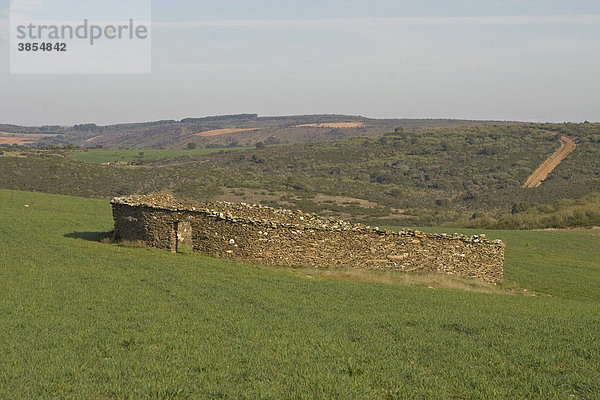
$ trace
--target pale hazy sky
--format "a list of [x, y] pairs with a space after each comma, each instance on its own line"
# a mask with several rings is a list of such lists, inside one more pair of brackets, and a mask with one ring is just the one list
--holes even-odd
[[[599, 121], [600, 101], [600, 0], [296, 0], [156, 0], [152, 2], [152, 75], [9, 75], [8, 0], [0, 0], [0, 123], [31, 124], [115, 123], [240, 113], [272, 115], [339, 113], [392, 118], [455, 118], [548, 121]], [[31, 4], [44, 6], [44, 0], [15, 0]]]

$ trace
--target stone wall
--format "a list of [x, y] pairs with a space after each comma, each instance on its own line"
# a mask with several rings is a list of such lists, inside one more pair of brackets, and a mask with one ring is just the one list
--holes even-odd
[[504, 244], [499, 240], [489, 241], [484, 235], [469, 237], [462, 235], [430, 234], [409, 230], [394, 232], [305, 213], [253, 205], [218, 202], [212, 203], [182, 204], [169, 196], [150, 196], [115, 197], [112, 201], [116, 240], [141, 241], [151, 246], [171, 251], [194, 251], [218, 257], [264, 264], [321, 267], [345, 267], [386, 270], [434, 272], [479, 278], [494, 284], [502, 280], [504, 253]]

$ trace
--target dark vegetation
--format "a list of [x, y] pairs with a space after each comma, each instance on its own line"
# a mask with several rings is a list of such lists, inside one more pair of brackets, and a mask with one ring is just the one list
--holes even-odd
[[176, 157], [205, 155], [215, 153], [238, 150], [243, 151], [251, 149], [247, 147], [231, 148], [195, 148], [192, 146], [183, 150], [173, 149], [175, 150], [168, 149], [164, 150], [160, 149], [119, 149], [115, 150], [97, 149], [79, 149], [68, 154], [73, 159], [91, 163], [108, 163], [136, 165], [143, 165], [149, 162]]
[[494, 225], [499, 228], [504, 229], [531, 229], [552, 228], [583, 227], [600, 226], [600, 193], [593, 193], [578, 199], [563, 199], [553, 204], [533, 206], [526, 202], [514, 204], [513, 209], [510, 215], [504, 217]]
[[[251, 194], [261, 194], [260, 203], [337, 216], [378, 225], [403, 225], [456, 226], [519, 229], [600, 225], [597, 196], [591, 194], [600, 192], [600, 124], [522, 124], [510, 126], [493, 125], [408, 131], [397, 129], [376, 138], [355, 138], [306, 144], [265, 146], [259, 144], [243, 152], [220, 152], [209, 155], [194, 154], [194, 150], [186, 150], [159, 160], [143, 162], [142, 166], [94, 165], [71, 160], [64, 150], [53, 153], [13, 146], [0, 160], [0, 187], [104, 198], [123, 194], [169, 191], [182, 198], [212, 199], [233, 194], [231, 200], [244, 201]], [[532, 172], [559, 147], [559, 136], [550, 132], [568, 135], [576, 140], [578, 147], [548, 178], [539, 188], [524, 190], [521, 186]], [[136, 150], [136, 164], [142, 159]]]
[[[47, 126], [37, 127], [30, 127], [20, 126], [8, 124], [0, 124], [0, 132], [7, 133], [16, 134], [14, 133], [23, 134], [31, 134], [48, 133], [49, 130], [55, 130], [53, 129], [48, 129], [51, 128]], [[56, 127], [59, 128], [61, 127]]]

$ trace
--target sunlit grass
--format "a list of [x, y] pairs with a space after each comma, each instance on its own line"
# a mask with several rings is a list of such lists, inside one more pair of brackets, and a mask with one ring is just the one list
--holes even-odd
[[600, 395], [600, 308], [595, 282], [598, 276], [598, 231], [506, 232], [507, 257], [505, 274], [513, 286], [552, 296], [512, 295], [498, 286], [485, 294], [468, 287], [447, 287], [447, 276], [438, 278], [353, 271], [313, 271], [302, 269], [262, 267], [225, 261], [200, 255], [178, 255], [154, 249], [125, 247], [101, 242], [104, 233], [112, 229], [111, 209], [106, 201], [0, 190], [0, 398], [427, 398], [492, 398], [595, 399]]

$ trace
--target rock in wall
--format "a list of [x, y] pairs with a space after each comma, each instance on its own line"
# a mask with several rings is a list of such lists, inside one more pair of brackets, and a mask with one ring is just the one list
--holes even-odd
[[284, 265], [322, 267], [342, 267], [404, 271], [437, 272], [481, 279], [493, 283], [502, 281], [504, 253], [504, 244], [499, 240], [491, 241], [482, 236], [469, 237], [462, 235], [430, 234], [409, 230], [394, 232], [304, 213], [253, 205], [220, 202], [212, 203], [182, 204], [168, 196], [132, 196], [112, 199], [116, 238], [121, 240], [140, 241], [150, 246], [172, 251], [184, 250], [184, 246], [191, 246], [196, 252], [229, 259], [272, 265]]

